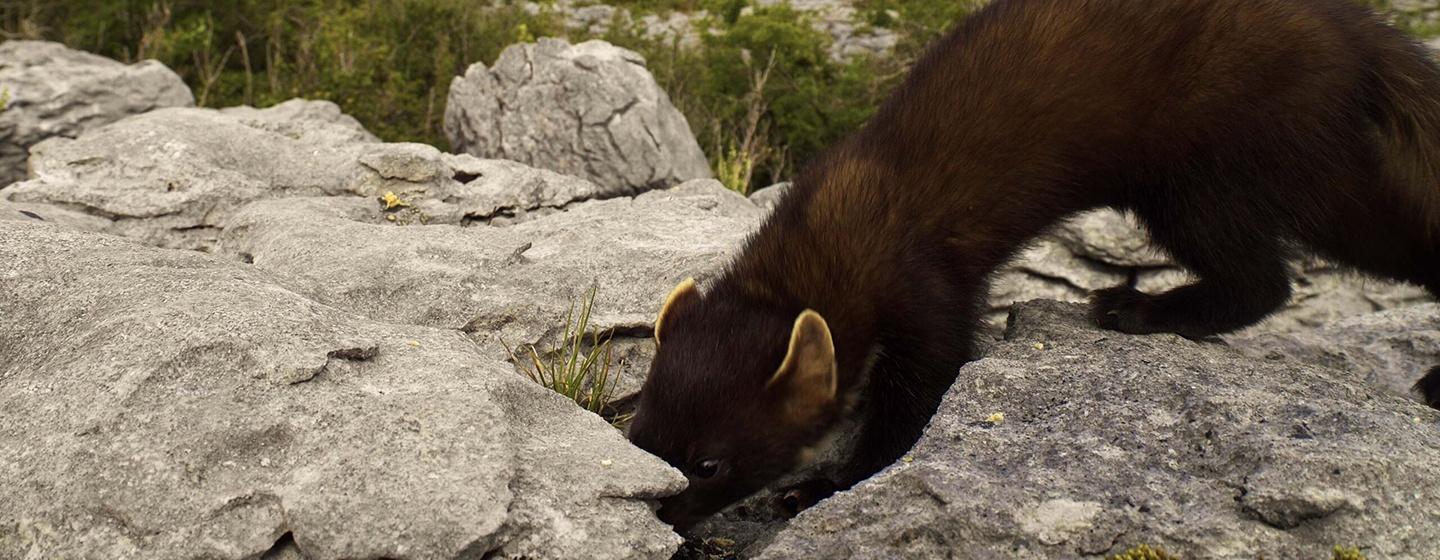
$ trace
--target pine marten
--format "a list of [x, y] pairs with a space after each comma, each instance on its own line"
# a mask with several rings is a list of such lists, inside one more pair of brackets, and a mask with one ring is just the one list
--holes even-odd
[[[1440, 294], [1440, 71], [1424, 48], [1351, 0], [993, 0], [933, 45], [864, 127], [811, 162], [724, 273], [702, 290], [688, 280], [670, 294], [655, 325], [656, 352], [629, 434], [633, 442], [685, 472], [689, 489], [660, 503], [659, 517], [681, 530], [795, 469], [842, 418], [858, 419], [863, 426], [838, 478], [799, 485], [786, 494], [793, 507], [804, 507], [891, 464], [914, 444], [963, 364], [972, 359], [989, 275], [1046, 228], [1079, 211], [1106, 206], [1135, 214], [1159, 246], [1198, 278], [1193, 284], [1153, 295], [1122, 285], [1092, 294], [1093, 318], [1102, 327], [1128, 333], [1171, 333], [1200, 338], [1252, 325], [1287, 302], [1291, 292], [1286, 260], [1301, 249], [1375, 275], [1414, 283]], [[1440, 405], [1440, 367], [1415, 385], [1432, 406]]]

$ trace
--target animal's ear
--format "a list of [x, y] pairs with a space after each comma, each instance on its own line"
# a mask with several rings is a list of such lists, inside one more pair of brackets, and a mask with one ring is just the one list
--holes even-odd
[[767, 383], [766, 389], [779, 399], [785, 415], [792, 421], [806, 423], [816, 420], [820, 413], [835, 403], [837, 391], [837, 367], [832, 336], [827, 323], [820, 314], [812, 310], [805, 310], [796, 319], [791, 335], [787, 353], [778, 370]]
[[700, 295], [696, 287], [696, 281], [692, 278], [686, 278], [673, 290], [666, 299], [655, 321], [654, 336], [657, 346], [662, 339], [662, 326], [676, 317], [685, 309], [692, 306], [699, 301]]

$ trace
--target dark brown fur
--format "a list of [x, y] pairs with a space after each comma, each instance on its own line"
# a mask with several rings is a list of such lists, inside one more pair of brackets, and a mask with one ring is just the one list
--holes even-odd
[[[1380, 276], [1413, 282], [1440, 294], [1440, 72], [1421, 47], [1349, 0], [995, 0], [935, 45], [866, 127], [810, 165], [725, 275], [669, 320], [631, 432], [632, 440], [691, 474], [691, 489], [663, 504], [661, 516], [681, 528], [760, 488], [797, 465], [799, 450], [814, 443], [846, 409], [843, 403], [821, 408], [811, 426], [775, 420], [784, 397], [767, 394], [766, 383], [784, 356], [792, 322], [804, 308], [819, 311], [832, 330], [840, 394], [858, 394], [865, 426], [857, 449], [834, 487], [846, 488], [892, 462], [914, 443], [962, 364], [974, 358], [972, 342], [990, 274], [1033, 238], [1071, 213], [1105, 206], [1131, 211], [1146, 225], [1156, 243], [1199, 278], [1197, 283], [1156, 295], [1121, 286], [1094, 294], [1094, 315], [1101, 326], [1131, 333], [1173, 332], [1200, 338], [1253, 324], [1285, 303], [1291, 294], [1285, 259], [1299, 248]], [[1417, 385], [1432, 404], [1440, 402], [1439, 367]], [[709, 458], [723, 466], [711, 477], [695, 477], [694, 464]], [[817, 499], [828, 491], [823, 483], [810, 490]]]

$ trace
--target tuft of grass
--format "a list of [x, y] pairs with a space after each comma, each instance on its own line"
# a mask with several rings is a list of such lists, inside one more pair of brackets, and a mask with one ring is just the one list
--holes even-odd
[[1178, 558], [1166, 552], [1161, 548], [1142, 544], [1129, 549], [1124, 553], [1108, 556], [1106, 560], [1178, 560]]
[[568, 398], [587, 410], [603, 417], [618, 427], [629, 419], [616, 413], [611, 405], [619, 380], [619, 369], [612, 370], [611, 335], [598, 332], [590, 333], [587, 345], [587, 334], [597, 288], [592, 286], [583, 298], [577, 315], [576, 304], [572, 301], [568, 310], [559, 344], [541, 353], [532, 344], [522, 347], [519, 357], [509, 345], [502, 342], [512, 362], [535, 382]]
[[1337, 544], [1333, 549], [1332, 560], [1366, 560], [1365, 556], [1357, 547], [1344, 547]]

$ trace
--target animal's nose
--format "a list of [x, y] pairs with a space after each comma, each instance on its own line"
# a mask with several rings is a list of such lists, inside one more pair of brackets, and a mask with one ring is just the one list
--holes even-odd
[[684, 534], [698, 522], [699, 518], [677, 504], [672, 502], [662, 500], [660, 509], [656, 513], [660, 520], [670, 525], [678, 533]]

